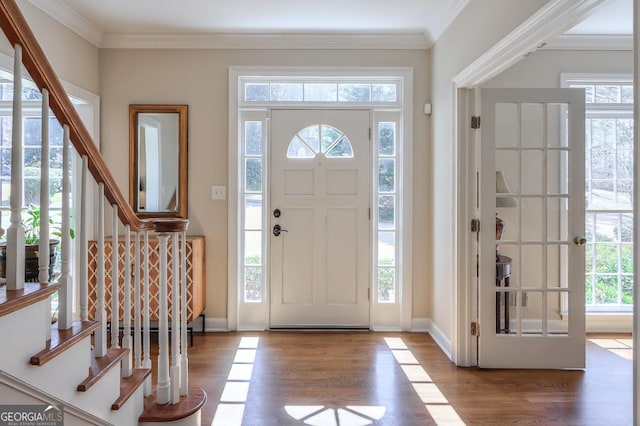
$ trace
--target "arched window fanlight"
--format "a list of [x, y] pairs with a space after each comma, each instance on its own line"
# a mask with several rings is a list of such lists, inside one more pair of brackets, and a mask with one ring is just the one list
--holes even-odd
[[287, 158], [313, 158], [321, 153], [327, 158], [354, 158], [352, 144], [344, 133], [338, 129], [332, 126], [324, 124], [314, 124], [303, 129], [294, 136], [289, 145], [287, 151]]

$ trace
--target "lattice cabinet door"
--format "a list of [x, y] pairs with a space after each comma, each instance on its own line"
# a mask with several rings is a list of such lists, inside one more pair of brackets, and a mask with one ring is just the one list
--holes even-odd
[[[206, 298], [205, 253], [205, 236], [188, 236], [186, 243], [187, 308], [187, 321], [190, 323], [204, 311]], [[159, 247], [157, 238], [149, 238], [149, 282], [150, 304], [150, 321], [158, 321], [159, 279]], [[96, 306], [97, 260], [97, 241], [90, 239], [88, 252], [89, 262], [88, 268], [89, 284], [89, 318], [95, 318]], [[105, 243], [105, 300], [107, 316], [111, 320], [112, 248], [112, 242], [109, 238]], [[119, 318], [123, 319], [124, 291], [124, 256], [126, 248], [123, 238], [119, 238], [118, 245], [119, 271]], [[168, 252], [168, 292], [169, 309], [171, 309], [172, 279], [172, 247], [169, 243]], [[133, 260], [135, 248], [133, 241], [129, 248]], [[134, 282], [132, 277], [132, 301]]]

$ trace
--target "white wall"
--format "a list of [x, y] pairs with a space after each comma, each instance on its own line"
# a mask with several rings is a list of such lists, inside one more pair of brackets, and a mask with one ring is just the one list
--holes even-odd
[[589, 51], [585, 50], [575, 51], [539, 50], [516, 64], [482, 85], [482, 87], [525, 88], [551, 88], [560, 87], [560, 73], [622, 73], [631, 74], [633, 70], [633, 57], [631, 51]]
[[227, 202], [211, 200], [211, 185], [227, 185], [228, 162], [228, 70], [230, 66], [336, 67], [414, 67], [414, 189], [414, 221], [413, 225], [414, 249], [413, 317], [428, 317], [427, 306], [431, 269], [428, 228], [430, 207], [428, 196], [431, 178], [425, 165], [430, 163], [429, 118], [422, 113], [424, 103], [431, 99], [429, 86], [430, 68], [430, 53], [426, 51], [337, 51], [327, 50], [305, 51], [283, 50], [118, 50], [104, 49], [100, 53], [102, 116], [102, 130], [101, 137], [104, 156], [122, 191], [127, 194], [129, 174], [128, 162], [122, 160], [128, 151], [128, 105], [132, 103], [180, 103], [189, 105], [188, 151], [189, 155], [188, 189], [190, 234], [201, 234], [206, 236], [207, 317], [226, 318], [227, 290]]
[[[452, 325], [453, 288], [456, 284], [455, 261], [456, 238], [455, 231], [456, 150], [453, 129], [453, 102], [452, 79], [466, 67], [546, 3], [546, 0], [529, 0], [525, 2], [508, 0], [471, 0], [433, 47], [432, 68], [433, 107], [432, 126], [433, 161], [432, 166], [433, 197], [431, 203], [434, 207], [432, 224], [434, 253], [433, 260], [433, 289], [430, 315], [434, 327], [444, 339], [451, 340], [454, 336]], [[448, 344], [442, 340], [440, 344]]]
[[[60, 79], [92, 93], [98, 94], [100, 90], [99, 83], [99, 59], [98, 48], [79, 36], [63, 25], [26, 0], [20, 0], [16, 2]], [[0, 52], [13, 56], [13, 49], [9, 44], [4, 34], [0, 34]]]

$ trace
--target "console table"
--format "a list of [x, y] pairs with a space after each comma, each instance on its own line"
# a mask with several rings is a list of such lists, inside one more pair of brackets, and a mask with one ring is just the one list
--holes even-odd
[[[204, 310], [206, 301], [205, 247], [205, 236], [187, 236], [186, 243], [187, 311], [187, 322], [190, 323], [201, 315]], [[150, 237], [149, 242], [149, 263], [150, 321], [158, 321], [159, 301], [159, 255], [158, 238]], [[89, 317], [94, 319], [96, 310], [96, 299], [97, 241], [90, 240], [88, 249], [89, 267]], [[111, 315], [111, 281], [110, 274], [112, 262], [112, 239], [105, 239], [105, 246], [105, 297], [107, 317], [110, 321]], [[124, 272], [124, 257], [125, 249], [124, 238], [120, 237], [118, 242], [120, 285], [120, 292], [123, 292]], [[169, 309], [171, 308], [172, 276], [172, 246], [169, 242], [168, 251], [168, 297]], [[119, 319], [123, 319], [123, 297], [120, 297]], [[130, 248], [133, 257], [135, 246], [132, 240]]]
[[[496, 333], [509, 333], [509, 292], [504, 292], [496, 291]], [[496, 287], [509, 287], [510, 282], [511, 266], [512, 259], [506, 256], [498, 255], [496, 257]], [[504, 316], [504, 327], [501, 326], [501, 304], [503, 308]], [[502, 301], [505, 303], [502, 305]]]

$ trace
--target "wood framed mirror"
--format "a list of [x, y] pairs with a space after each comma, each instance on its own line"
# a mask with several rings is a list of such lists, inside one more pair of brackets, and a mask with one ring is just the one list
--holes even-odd
[[136, 213], [141, 217], [166, 217], [187, 218], [187, 145], [188, 105], [169, 105], [133, 104], [129, 106], [130, 122], [130, 140], [129, 167], [130, 171], [129, 194], [130, 203]]

